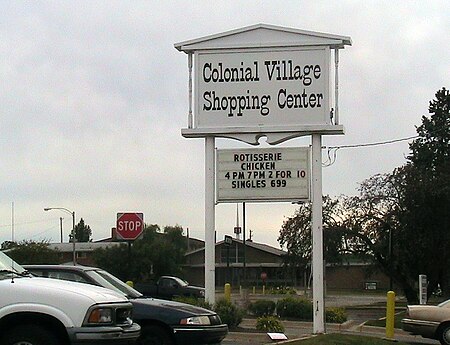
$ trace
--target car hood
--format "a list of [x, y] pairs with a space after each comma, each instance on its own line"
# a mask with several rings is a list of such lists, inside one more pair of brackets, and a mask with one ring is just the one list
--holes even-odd
[[124, 296], [108, 289], [91, 285], [49, 278], [29, 277], [23, 277], [21, 278], [15, 278], [10, 287], [12, 292], [15, 290], [19, 291], [29, 290], [36, 294], [52, 296], [65, 296], [76, 295], [80, 298], [88, 299], [95, 303], [122, 302], [129, 302]]
[[173, 316], [177, 315], [177, 317], [189, 317], [195, 315], [215, 315], [216, 313], [210, 310], [203, 308], [184, 303], [159, 299], [149, 298], [138, 298], [130, 300], [135, 308], [135, 316], [142, 313], [149, 314], [147, 313], [169, 314]]
[[170, 309], [174, 311], [179, 311], [191, 315], [211, 315], [215, 314], [213, 311], [203, 308], [195, 306], [190, 304], [173, 301], [169, 301], [161, 299], [155, 298], [137, 298], [130, 301], [135, 305], [140, 305], [155, 308], [159, 308]]

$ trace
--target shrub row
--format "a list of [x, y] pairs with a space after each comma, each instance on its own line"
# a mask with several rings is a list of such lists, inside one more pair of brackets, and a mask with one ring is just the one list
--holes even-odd
[[[259, 300], [250, 304], [249, 308], [249, 312], [255, 316], [259, 317], [270, 316], [274, 314], [275, 310], [277, 315], [284, 318], [293, 318], [307, 321], [311, 321], [313, 318], [313, 308], [312, 304], [309, 300], [290, 297], [280, 299], [275, 305], [275, 302], [268, 300]], [[325, 317], [327, 322], [334, 323], [343, 323], [348, 319], [344, 308], [327, 308]]]
[[[279, 320], [273, 316], [275, 312], [278, 317], [283, 318], [292, 318], [305, 321], [311, 321], [313, 318], [313, 307], [310, 300], [298, 298], [289, 297], [281, 299], [276, 303], [270, 300], [259, 300], [250, 304], [248, 310], [251, 314], [257, 317], [257, 329], [278, 332], [282, 326]], [[174, 299], [177, 301], [199, 306], [207, 309], [214, 310], [220, 316], [221, 320], [231, 328], [237, 327], [242, 321], [245, 311], [239, 308], [234, 304], [224, 299], [219, 299], [214, 306], [207, 303], [202, 299], [198, 299], [187, 297], [181, 297]], [[348, 319], [344, 308], [327, 308], [325, 318], [328, 323], [343, 323]]]
[[250, 313], [258, 317], [267, 316], [273, 315], [275, 310], [276, 306], [275, 302], [270, 300], [257, 300], [249, 305], [248, 309]]

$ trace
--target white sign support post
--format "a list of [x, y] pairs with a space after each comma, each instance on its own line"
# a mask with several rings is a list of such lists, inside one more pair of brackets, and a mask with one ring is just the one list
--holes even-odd
[[214, 304], [215, 302], [215, 191], [214, 187], [215, 175], [215, 138], [211, 136], [205, 138], [205, 298], [209, 303]]
[[[352, 44], [350, 37], [301, 30], [263, 24], [259, 24], [174, 44], [176, 49], [188, 54], [189, 88], [189, 103], [188, 126], [180, 131], [184, 138], [205, 138], [205, 275], [206, 301], [215, 303], [215, 202], [243, 202], [312, 200], [313, 274], [314, 333], [324, 333], [324, 278], [322, 216], [322, 176], [321, 153], [322, 135], [344, 134], [344, 128], [339, 123], [338, 100], [338, 50]], [[276, 152], [266, 149], [260, 149], [255, 152], [236, 150], [230, 162], [228, 153], [218, 152], [219, 167], [216, 175], [215, 137], [231, 139], [257, 146], [261, 137], [265, 137], [268, 145], [277, 145], [291, 139], [312, 135], [312, 175], [308, 167], [294, 170], [289, 162], [290, 151], [284, 148]], [[333, 109], [331, 104], [330, 75], [332, 49], [335, 54], [335, 104]], [[312, 193], [305, 186], [312, 181]], [[194, 81], [191, 77], [194, 68]]]
[[313, 292], [313, 329], [314, 333], [325, 333], [324, 310], [324, 285], [323, 250], [323, 235], [322, 212], [322, 164], [321, 149], [322, 141], [321, 134], [313, 134], [312, 137], [312, 220], [312, 236], [313, 240], [312, 251]]

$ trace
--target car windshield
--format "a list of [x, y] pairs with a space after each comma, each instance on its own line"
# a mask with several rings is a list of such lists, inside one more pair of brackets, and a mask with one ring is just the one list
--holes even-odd
[[445, 301], [444, 301], [439, 304], [438, 303], [438, 307], [444, 307], [449, 308], [450, 306], [450, 299]]
[[16, 276], [21, 276], [25, 274], [26, 274], [26, 270], [12, 259], [2, 252], [0, 252], [0, 279], [9, 278], [7, 277]]
[[133, 298], [137, 298], [142, 297], [142, 294], [111, 274], [105, 271], [101, 270], [91, 270], [86, 272], [91, 278], [101, 286], [124, 294], [128, 297]]

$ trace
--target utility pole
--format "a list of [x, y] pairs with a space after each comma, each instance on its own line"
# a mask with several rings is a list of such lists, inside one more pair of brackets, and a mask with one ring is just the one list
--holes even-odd
[[63, 243], [63, 217], [60, 217], [60, 242]]

